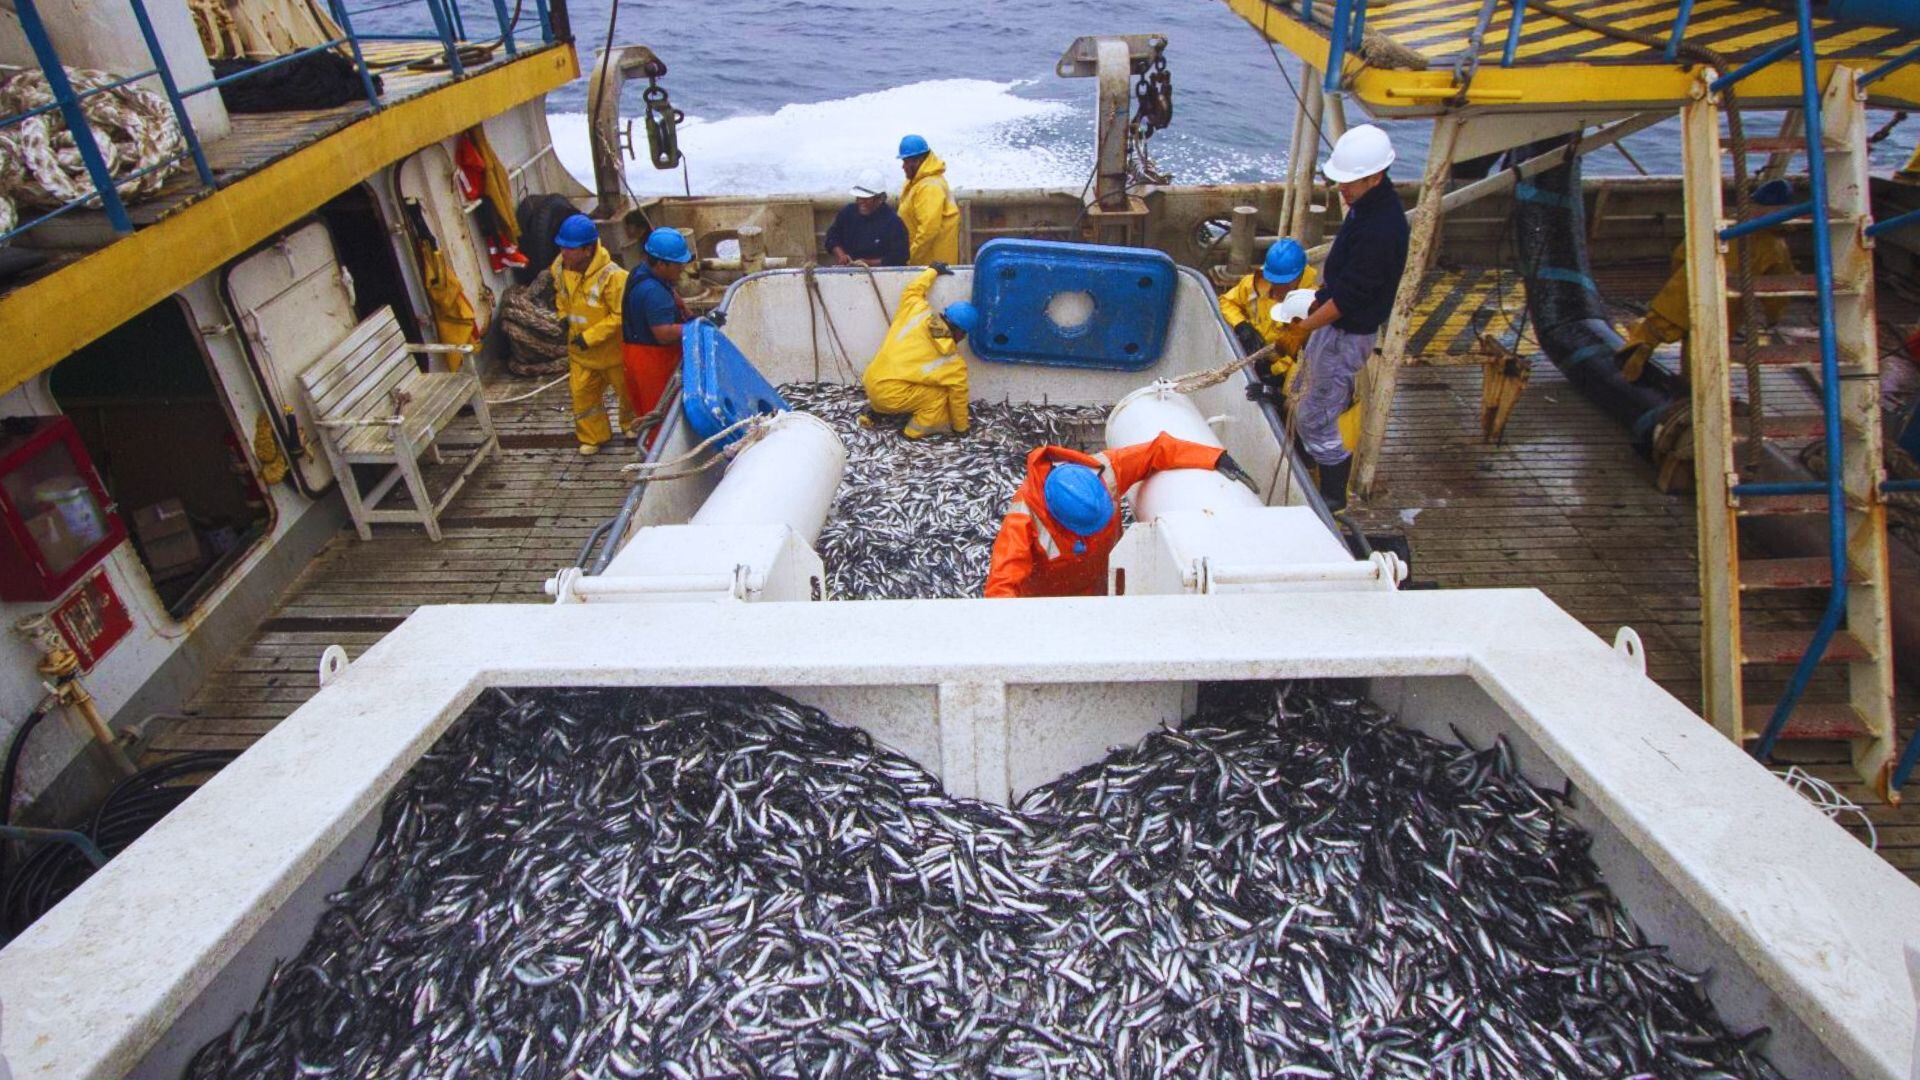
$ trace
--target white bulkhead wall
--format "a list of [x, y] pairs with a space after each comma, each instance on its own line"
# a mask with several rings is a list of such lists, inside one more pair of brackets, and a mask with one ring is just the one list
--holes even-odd
[[[115, 549], [102, 564], [131, 619], [133, 629], [82, 679], [116, 728], [145, 718], [116, 715], [209, 613], [239, 587], [278, 541], [315, 505], [284, 483], [263, 488], [272, 504], [272, 530], [185, 620], [175, 620], [167, 613], [130, 539]], [[253, 425], [264, 409], [218, 293], [211, 277], [197, 281], [180, 293], [202, 331], [203, 344], [236, 421], [236, 433], [257, 475], [259, 464], [252, 452]], [[59, 601], [40, 603], [0, 602], [0, 746], [4, 746], [43, 693], [36, 667], [38, 652], [10, 628], [21, 617], [53, 609]], [[21, 796], [38, 792], [87, 748], [88, 735], [80, 725], [52, 718], [39, 726], [28, 743], [18, 784]], [[58, 408], [43, 376], [0, 399], [0, 415], [56, 415]], [[119, 507], [123, 519], [132, 508]]]
[[[36, 7], [52, 42], [67, 67], [99, 69], [124, 76], [154, 66], [129, 4], [112, 0], [37, 0]], [[186, 0], [148, 0], [145, 6], [178, 87], [190, 88], [207, 83], [214, 77]], [[231, 129], [228, 115], [217, 90], [209, 90], [187, 99], [189, 118], [202, 142], [222, 138]], [[10, 5], [0, 9], [0, 63], [33, 68], [39, 66]], [[135, 84], [158, 95], [164, 93], [156, 77]]]
[[[286, 482], [265, 488], [275, 514], [272, 530], [184, 621], [169, 617], [129, 539], [102, 563], [134, 626], [83, 679], [117, 729], [145, 717], [117, 714], [148, 683], [207, 615], [241, 587], [271, 551], [317, 505]], [[176, 294], [187, 302], [235, 422], [236, 433], [258, 475], [251, 439], [259, 416], [271, 410], [258, 391], [234, 324], [235, 316], [220, 295], [218, 271]], [[433, 221], [441, 243], [471, 254], [460, 275], [476, 309], [496, 302], [513, 277], [488, 269], [485, 242], [461, 203], [451, 169], [453, 141], [447, 140], [408, 160], [433, 164], [416, 172], [436, 200], [454, 210], [449, 224]], [[532, 102], [486, 122], [488, 139], [509, 171], [516, 203], [530, 190], [552, 190], [556, 170], [541, 102]], [[16, 619], [56, 607], [55, 603], [0, 603], [0, 747], [4, 747], [43, 693], [36, 667], [38, 652], [10, 629]], [[31, 798], [87, 749], [88, 734], [77, 724], [51, 718], [34, 731], [22, 763], [18, 795]], [[389, 237], [423, 330], [432, 334], [431, 314], [395, 196], [394, 169], [383, 170], [366, 179], [392, 229]], [[42, 377], [0, 398], [0, 415], [51, 415], [59, 411]], [[193, 686], [177, 687], [180, 701], [192, 696]]]

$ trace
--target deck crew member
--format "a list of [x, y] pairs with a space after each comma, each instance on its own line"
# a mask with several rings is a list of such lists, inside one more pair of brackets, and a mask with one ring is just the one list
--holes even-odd
[[[644, 417], [656, 410], [673, 374], [680, 369], [684, 323], [691, 316], [675, 287], [692, 261], [692, 254], [683, 236], [675, 228], [654, 228], [643, 245], [644, 264], [629, 273], [623, 312], [623, 362], [628, 398], [634, 411]], [[656, 420], [646, 442], [648, 446], [663, 425]]]
[[596, 224], [584, 214], [575, 214], [563, 221], [554, 239], [560, 251], [551, 268], [556, 294], [556, 308], [568, 334], [569, 383], [580, 454], [593, 455], [613, 437], [605, 407], [605, 395], [610, 388], [617, 398], [622, 432], [630, 431], [635, 420], [622, 369], [622, 304], [628, 276], [600, 243]]
[[1386, 172], [1396, 156], [1386, 132], [1371, 124], [1355, 126], [1342, 135], [1321, 171], [1337, 185], [1348, 210], [1327, 257], [1312, 312], [1297, 325], [1307, 336], [1294, 426], [1318, 470], [1317, 488], [1331, 511], [1345, 508], [1352, 465], [1351, 453], [1341, 437], [1339, 419], [1353, 404], [1355, 379], [1373, 353], [1376, 335], [1389, 317], [1407, 260], [1410, 231], [1405, 213]]
[[1269, 247], [1261, 269], [1244, 277], [1219, 299], [1219, 308], [1245, 354], [1250, 354], [1269, 344], [1276, 345], [1273, 361], [1261, 373], [1264, 379], [1282, 380], [1292, 368], [1307, 335], [1273, 317], [1272, 310], [1292, 290], [1313, 287], [1318, 279], [1301, 245], [1291, 238], [1281, 238]]
[[[1625, 343], [1615, 355], [1624, 379], [1638, 382], [1650, 357], [1659, 346], [1686, 339], [1690, 327], [1689, 288], [1684, 244], [1677, 246], [1671, 257], [1671, 275], [1649, 304], [1647, 314], [1624, 335]], [[1790, 274], [1795, 271], [1786, 239], [1777, 229], [1764, 229], [1733, 240], [1726, 261], [1730, 282], [1736, 278], [1741, 245], [1751, 244], [1751, 272], [1756, 276]], [[1776, 208], [1793, 203], [1792, 187], [1784, 180], [1771, 180], [1757, 187], [1750, 198], [1753, 205]], [[1787, 299], [1777, 298], [1761, 301], [1767, 323], [1776, 323], [1785, 314]], [[1744, 324], [1743, 299], [1729, 303], [1729, 326], [1737, 332]]]
[[935, 262], [953, 263], [959, 260], [959, 209], [948, 184], [945, 161], [932, 152], [926, 139], [918, 135], [907, 135], [900, 140], [898, 155], [906, 180], [900, 197], [898, 213], [909, 233], [908, 265], [930, 265]]
[[[953, 273], [944, 262], [935, 262], [902, 291], [900, 304], [879, 350], [864, 372], [863, 379], [871, 413], [887, 415], [910, 414], [903, 433], [912, 440], [936, 433], [965, 433], [969, 427], [968, 397], [969, 387], [965, 357], [957, 350], [979, 321], [979, 313], [972, 303], [960, 300], [935, 313], [927, 297], [937, 277]], [[862, 416], [862, 425], [871, 424], [871, 416]]]
[[887, 201], [887, 191], [878, 171], [868, 171], [850, 189], [854, 200], [841, 208], [825, 235], [825, 246], [837, 265], [896, 266], [908, 265], [910, 247], [907, 227]]
[[983, 592], [988, 597], [1086, 596], [1106, 594], [1109, 555], [1122, 534], [1116, 505], [1123, 492], [1158, 472], [1173, 469], [1215, 469], [1252, 486], [1251, 480], [1222, 449], [1185, 441], [1163, 432], [1150, 442], [1089, 455], [1058, 445], [1042, 445], [1029, 453], [1025, 478], [1011, 501], [992, 549], [991, 568]]

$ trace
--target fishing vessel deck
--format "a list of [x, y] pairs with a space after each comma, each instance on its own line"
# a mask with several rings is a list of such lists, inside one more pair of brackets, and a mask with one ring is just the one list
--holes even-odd
[[[1512, 0], [1498, 3], [1477, 55], [1463, 55], [1463, 46], [1472, 39], [1482, 4], [1474, 0], [1375, 0], [1364, 5], [1366, 37], [1389, 42], [1400, 58], [1388, 67], [1378, 43], [1367, 46], [1368, 58], [1350, 53], [1342, 66], [1352, 92], [1376, 115], [1431, 115], [1463, 91], [1456, 81], [1456, 61], [1473, 66], [1463, 102], [1492, 110], [1544, 110], [1613, 105], [1628, 109], [1678, 107], [1690, 98], [1703, 48], [1737, 67], [1794, 36], [1794, 20], [1790, 11], [1737, 0], [1710, 0], [1687, 6], [1676, 0], [1564, 0], [1556, 4], [1527, 3], [1511, 61], [1505, 56], [1514, 15]], [[1328, 64], [1335, 4], [1269, 0], [1228, 0], [1229, 5], [1268, 39], [1319, 69]], [[1841, 60], [1865, 72], [1905, 54], [1913, 43], [1904, 31], [1886, 28], [1837, 28], [1830, 21], [1815, 19], [1823, 68]], [[1799, 97], [1798, 64], [1791, 57], [1754, 75], [1740, 86], [1743, 103], [1755, 105], [1784, 105]], [[1872, 104], [1898, 108], [1920, 104], [1920, 72], [1908, 66], [1872, 84]], [[1667, 59], [1665, 42], [1675, 22], [1683, 22], [1695, 66]], [[1588, 19], [1604, 23], [1611, 34], [1581, 24]]]
[[424, 70], [412, 65], [438, 56], [438, 44], [390, 43], [366, 44], [366, 60], [384, 82], [378, 110], [364, 101], [323, 109], [233, 115], [231, 134], [205, 146], [217, 186], [205, 187], [190, 166], [175, 174], [155, 197], [127, 207], [136, 230], [118, 235], [101, 211], [78, 209], [27, 233], [27, 240], [50, 256], [44, 265], [0, 294], [0, 325], [9, 326], [11, 350], [0, 362], [0, 393], [21, 385], [101, 334], [224, 265], [386, 165], [563, 85], [578, 74], [572, 47], [525, 42], [513, 58], [496, 47], [456, 78], [443, 68]]
[[[1414, 577], [1446, 588], [1535, 587], [1604, 638], [1632, 625], [1646, 642], [1650, 676], [1691, 708], [1700, 706], [1699, 607], [1691, 497], [1657, 490], [1654, 466], [1634, 452], [1617, 423], [1579, 394], [1544, 360], [1534, 363], [1532, 381], [1500, 443], [1485, 443], [1480, 436], [1480, 371], [1463, 349], [1484, 330], [1518, 340], [1519, 283], [1510, 272], [1449, 266], [1430, 275], [1416, 336], [1425, 365], [1408, 370], [1395, 406], [1380, 490], [1355, 514], [1369, 529], [1404, 532], [1412, 544]], [[317, 692], [316, 665], [325, 646], [338, 643], [356, 657], [423, 604], [543, 602], [542, 581], [557, 568], [574, 563], [591, 531], [617, 511], [628, 489], [617, 456], [578, 457], [563, 397], [552, 394], [494, 409], [504, 452], [478, 472], [441, 518], [447, 539], [434, 545], [416, 528], [377, 525], [368, 543], [343, 528], [281, 598], [275, 610], [149, 745], [149, 756], [205, 749], [245, 749]], [[1891, 807], [1875, 802], [1851, 770], [1844, 744], [1783, 748], [1782, 761], [1802, 765], [1870, 809], [1883, 857], [1910, 876], [1920, 878], [1920, 806]], [[1611, 296], [1647, 295], [1667, 272], [1664, 262], [1609, 267], [1604, 284]], [[1769, 374], [1770, 410], [1817, 412], [1814, 396], [1796, 374]], [[1784, 628], [1809, 626], [1818, 618], [1818, 595], [1776, 594], [1767, 624]], [[532, 380], [493, 380], [489, 396], [507, 398], [534, 388]]]

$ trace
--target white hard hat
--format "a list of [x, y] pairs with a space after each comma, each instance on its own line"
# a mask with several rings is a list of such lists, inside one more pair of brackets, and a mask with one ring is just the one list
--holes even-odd
[[850, 189], [850, 193], [856, 198], [865, 198], [887, 194], [888, 188], [881, 174], [875, 169], [867, 169], [862, 172]]
[[1365, 124], [1351, 128], [1339, 138], [1330, 156], [1322, 167], [1322, 172], [1330, 179], [1338, 183], [1355, 181], [1386, 170], [1396, 158], [1388, 133], [1375, 125]]
[[1315, 289], [1293, 289], [1279, 303], [1275, 304], [1270, 313], [1273, 320], [1278, 323], [1285, 324], [1297, 319], [1304, 319], [1309, 315], [1316, 296]]

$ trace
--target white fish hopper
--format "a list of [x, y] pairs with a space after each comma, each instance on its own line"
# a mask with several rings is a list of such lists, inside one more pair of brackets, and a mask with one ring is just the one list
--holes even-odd
[[[729, 288], [724, 331], [771, 383], [825, 382], [854, 385], [881, 343], [903, 289], [920, 271], [892, 267], [871, 271], [833, 268], [814, 270], [811, 281], [801, 271], [775, 270], [744, 278]], [[1218, 313], [1212, 290], [1195, 272], [1180, 271], [1166, 347], [1156, 366], [1141, 372], [1126, 372], [985, 362], [969, 358], [970, 393], [975, 400], [1048, 402], [1109, 407], [1152, 381], [1222, 364], [1238, 355], [1230, 334]], [[1243, 377], [1237, 376], [1188, 397], [1217, 442], [1227, 448], [1258, 483], [1262, 505], [1302, 505], [1308, 480], [1282, 472], [1278, 429], [1261, 407], [1245, 399]], [[690, 522], [719, 480], [715, 472], [648, 486], [631, 520], [626, 539], [647, 526]], [[654, 458], [671, 461], [699, 441], [677, 412], [654, 450]], [[930, 298], [937, 308], [971, 295], [971, 267], [958, 267], [936, 281]]]
[[492, 686], [766, 686], [819, 705], [932, 768], [957, 789], [1003, 798], [1060, 774], [1141, 733], [1111, 725], [1116, 703], [1141, 695], [1180, 700], [1200, 680], [1356, 677], [1405, 722], [1441, 739], [1508, 740], [1533, 783], [1571, 791], [1571, 816], [1594, 836], [1593, 854], [1630, 914], [1685, 967], [1714, 971], [1707, 989], [1734, 1030], [1772, 1027], [1771, 1057], [1791, 1076], [1907, 1077], [1916, 1021], [1904, 951], [1920, 937], [1920, 891], [1652, 683], [1635, 657], [1615, 651], [1534, 590], [1411, 592], [1350, 590], [1309, 594], [1174, 595], [1052, 600], [466, 606], [422, 609], [0, 955], [0, 1053], [15, 1078], [173, 1076], [192, 1049], [227, 1026], [259, 992], [273, 962], [298, 952], [324, 903], [364, 859], [386, 795], [478, 695]]

